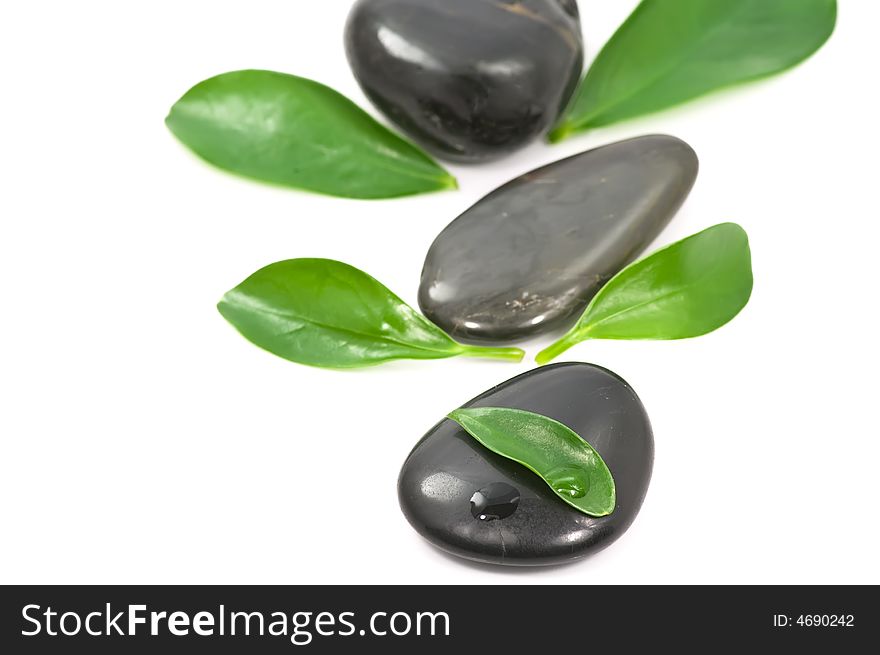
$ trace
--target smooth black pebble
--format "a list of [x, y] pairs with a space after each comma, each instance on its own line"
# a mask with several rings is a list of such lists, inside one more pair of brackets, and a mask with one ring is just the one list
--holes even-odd
[[459, 162], [480, 162], [507, 155], [547, 131], [566, 107], [578, 83], [583, 68], [583, 43], [575, 0], [360, 0], [352, 8], [345, 31], [346, 52], [354, 74], [369, 99], [407, 134], [437, 156]]
[[426, 316], [460, 342], [507, 344], [567, 326], [580, 316], [591, 298], [615, 274], [632, 261], [658, 236], [684, 202], [696, 180], [699, 166], [696, 154], [689, 145], [672, 136], [651, 135], [614, 143], [545, 166], [511, 181], [488, 195], [447, 226], [437, 237], [426, 255], [419, 292], [419, 304]]
[[488, 563], [523, 566], [556, 564], [576, 560], [602, 549], [621, 536], [632, 523], [640, 508], [650, 482], [654, 452], [653, 434], [645, 409], [632, 388], [614, 373], [592, 364], [566, 363], [543, 367], [513, 378], [470, 401], [465, 407], [508, 407], [540, 413], [564, 423], [588, 441], [600, 453], [615, 479], [618, 503], [613, 513], [601, 518], [590, 517], [565, 504], [543, 480], [523, 466], [494, 453], [477, 442], [453, 421], [445, 418], [424, 436], [403, 464], [398, 483], [399, 502], [408, 521], [426, 539], [443, 550], [468, 559]]

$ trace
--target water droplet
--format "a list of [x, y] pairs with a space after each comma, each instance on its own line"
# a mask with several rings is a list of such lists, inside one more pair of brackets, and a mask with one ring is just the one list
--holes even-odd
[[586, 495], [590, 485], [589, 478], [582, 470], [574, 467], [561, 467], [548, 473], [546, 477], [552, 486], [559, 494], [575, 498], [582, 498]]
[[510, 485], [502, 482], [496, 482], [488, 485], [473, 494], [471, 498], [471, 512], [475, 519], [486, 521], [505, 518], [511, 515], [517, 508], [520, 498], [520, 494], [518, 490]]

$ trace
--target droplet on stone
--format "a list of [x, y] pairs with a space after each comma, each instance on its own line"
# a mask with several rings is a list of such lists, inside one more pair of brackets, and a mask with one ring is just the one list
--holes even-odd
[[459, 162], [476, 162], [499, 158], [521, 147], [548, 130], [567, 105], [579, 81], [583, 65], [583, 45], [576, 5], [572, 0], [359, 0], [353, 7], [346, 26], [345, 41], [349, 63], [364, 92], [376, 106], [414, 140], [439, 157]]
[[475, 204], [445, 228], [434, 241], [424, 263], [418, 301], [427, 317], [459, 341], [475, 343], [509, 343], [568, 326], [580, 316], [591, 298], [614, 275], [634, 260], [652, 243], [683, 204], [696, 180], [699, 165], [695, 152], [676, 137], [657, 135], [636, 138], [604, 146], [545, 166], [509, 182]]
[[480, 520], [493, 520], [506, 518], [512, 514], [516, 509], [520, 499], [519, 491], [507, 483], [501, 482], [494, 482], [476, 491], [470, 500], [472, 516]]

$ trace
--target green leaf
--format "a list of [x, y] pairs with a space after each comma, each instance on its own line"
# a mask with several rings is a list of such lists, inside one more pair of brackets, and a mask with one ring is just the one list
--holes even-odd
[[218, 305], [219, 311], [244, 337], [260, 347], [288, 360], [308, 365], [329, 368], [352, 368], [373, 365], [396, 359], [441, 359], [459, 355], [520, 361], [525, 353], [517, 348], [488, 348], [462, 345], [454, 341], [444, 332], [406, 304], [374, 278], [348, 264], [326, 259], [293, 259], [272, 264], [256, 272], [225, 295]]
[[550, 134], [550, 141], [560, 141], [572, 133], [636, 117], [674, 106], [718, 89], [768, 76], [793, 67], [818, 50], [832, 34], [836, 20], [836, 0], [643, 0], [600, 52], [587, 74], [567, 114]]
[[627, 340], [650, 339], [664, 340], [690, 338], [708, 333], [729, 322], [746, 306], [751, 294], [753, 283], [748, 237], [741, 226], [725, 222], [664, 248], [622, 270], [597, 293], [575, 326], [561, 339], [540, 353], [535, 360], [540, 364], [546, 363], [579, 342], [589, 339], [618, 339]]
[[457, 187], [456, 180], [421, 150], [381, 125], [343, 95], [315, 81], [271, 71], [246, 70], [223, 74], [201, 82], [187, 92], [171, 109], [165, 123], [179, 140], [205, 160], [228, 171], [266, 182], [337, 196], [368, 199], [397, 197]]
[[605, 463], [593, 447], [564, 424], [542, 415], [522, 410], [499, 408], [467, 408], [453, 411], [448, 415], [480, 443], [491, 451], [521, 464], [541, 477], [561, 499], [579, 511], [594, 517], [606, 516], [614, 511], [616, 503], [615, 485], [611, 474]]

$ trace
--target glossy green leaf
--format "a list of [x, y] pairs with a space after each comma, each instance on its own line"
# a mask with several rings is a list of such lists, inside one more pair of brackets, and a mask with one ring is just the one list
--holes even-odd
[[723, 223], [670, 245], [627, 267], [610, 280], [595, 296], [576, 325], [561, 339], [540, 353], [535, 360], [541, 364], [546, 363], [579, 342], [589, 339], [656, 339], [663, 340], [689, 338], [709, 333], [730, 321], [746, 306], [751, 294], [753, 283], [748, 237], [741, 227], [732, 223]]
[[836, 20], [836, 0], [643, 0], [601, 51], [590, 68], [570, 109], [550, 135], [550, 141], [559, 141], [572, 133], [636, 117], [674, 106], [718, 89], [768, 76], [795, 66], [819, 49], [832, 34]]
[[259, 270], [225, 295], [218, 305], [219, 312], [247, 339], [264, 349], [288, 360], [313, 366], [331, 368], [353, 368], [373, 365], [396, 359], [441, 359], [460, 355], [521, 361], [524, 352], [517, 348], [492, 348], [462, 345], [454, 341], [444, 332], [406, 304], [374, 278], [348, 264], [326, 259], [295, 259], [276, 263]]
[[381, 125], [343, 95], [315, 81], [271, 71], [246, 70], [223, 74], [201, 82], [191, 89], [173, 106], [165, 122], [176, 137], [200, 157], [221, 168], [253, 179], [330, 195], [364, 199], [397, 197], [457, 187], [455, 179], [422, 151]]
[[616, 504], [615, 484], [608, 467], [593, 447], [564, 424], [542, 415], [522, 410], [501, 408], [465, 408], [453, 411], [448, 415], [480, 443], [491, 451], [521, 464], [541, 477], [562, 500], [583, 513], [596, 517], [605, 516], [613, 512]]

